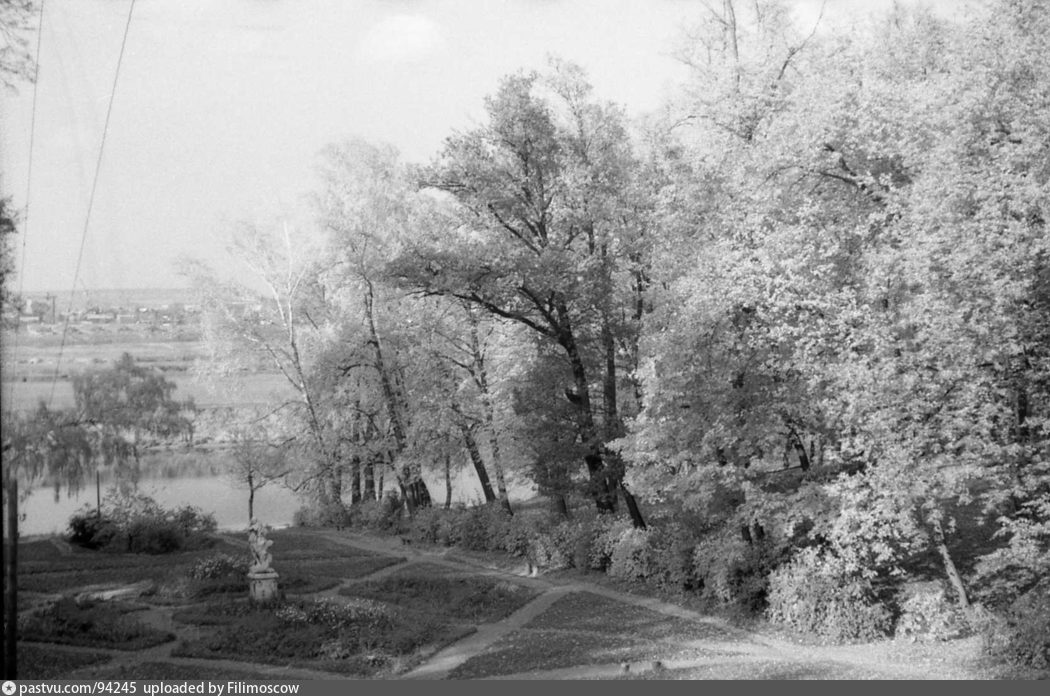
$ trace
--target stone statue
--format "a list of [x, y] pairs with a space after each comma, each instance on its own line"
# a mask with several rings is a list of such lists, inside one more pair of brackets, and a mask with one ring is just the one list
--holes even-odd
[[266, 526], [261, 524], [258, 520], [253, 518], [249, 528], [248, 541], [252, 557], [252, 563], [249, 569], [249, 573], [259, 573], [272, 571], [271, 565], [272, 557], [268, 549], [274, 542], [265, 538]]

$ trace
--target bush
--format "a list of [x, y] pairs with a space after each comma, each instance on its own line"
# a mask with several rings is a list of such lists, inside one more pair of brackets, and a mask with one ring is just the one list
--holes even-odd
[[228, 554], [219, 554], [198, 560], [191, 569], [189, 575], [194, 580], [215, 580], [233, 577], [238, 578], [245, 578], [249, 568], [249, 559], [245, 556], [234, 557]]
[[771, 621], [787, 625], [799, 631], [812, 633], [837, 643], [855, 641], [869, 641], [887, 636], [892, 623], [891, 612], [880, 603], [869, 581], [847, 571], [845, 563], [839, 558], [814, 548], [807, 548], [799, 552], [792, 560], [773, 571], [769, 578], [769, 586], [767, 615]]
[[672, 591], [693, 590], [699, 588], [699, 581], [696, 574], [693, 558], [697, 541], [696, 537], [683, 526], [671, 523], [662, 528], [654, 527], [649, 537], [651, 573], [648, 581], [659, 588]]
[[612, 518], [606, 517], [599, 519], [594, 535], [589, 557], [589, 567], [594, 570], [606, 571], [611, 564], [613, 553], [622, 535], [632, 528], [631, 522], [624, 518]]
[[313, 507], [299, 508], [293, 515], [293, 525], [301, 527], [334, 527], [338, 529], [352, 525], [351, 514], [342, 503], [331, 503]]
[[1050, 669], [1050, 578], [1045, 578], [1014, 602], [1003, 617], [987, 616], [982, 628], [985, 652], [1012, 664], [1040, 669]]
[[173, 521], [160, 517], [147, 517], [133, 520], [125, 531], [127, 551], [137, 553], [160, 554], [179, 550], [183, 546], [185, 539], [182, 529]]
[[899, 602], [901, 612], [896, 625], [895, 636], [917, 640], [950, 640], [964, 635], [968, 628], [968, 622], [960, 609], [948, 599], [947, 592], [940, 582], [914, 584], [905, 588], [903, 600]]
[[[389, 533], [401, 531], [402, 503], [396, 493], [390, 492], [380, 501], [369, 500], [353, 505], [346, 513], [345, 524], [348, 526], [374, 530], [378, 532]], [[297, 517], [296, 524], [300, 524]], [[304, 524], [300, 526], [311, 526]]]
[[692, 581], [706, 598], [725, 604], [736, 605], [749, 612], [756, 613], [763, 611], [767, 605], [769, 588], [769, 574], [781, 564], [787, 552], [785, 547], [768, 538], [761, 541], [749, 543], [742, 538], [734, 524], [727, 524], [721, 530], [710, 535], [697, 544], [693, 553]]
[[69, 541], [74, 544], [90, 549], [98, 549], [108, 546], [119, 533], [119, 527], [109, 519], [100, 516], [97, 510], [84, 507], [70, 518], [68, 529]]
[[100, 517], [97, 510], [85, 507], [72, 516], [69, 523], [69, 541], [87, 548], [120, 550], [138, 553], [161, 554], [204, 545], [217, 526], [213, 515], [203, 513], [198, 507], [186, 506], [168, 512], [148, 496], [115, 494], [107, 497]]
[[649, 545], [650, 537], [650, 531], [631, 527], [622, 532], [613, 547], [607, 572], [610, 576], [628, 580], [646, 581], [652, 576], [653, 568], [651, 549]]

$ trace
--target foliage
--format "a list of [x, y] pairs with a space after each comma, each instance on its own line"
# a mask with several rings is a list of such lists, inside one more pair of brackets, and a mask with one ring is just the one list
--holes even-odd
[[[304, 527], [331, 527], [342, 528], [353, 524], [355, 519], [369, 514], [359, 505], [349, 512], [342, 503], [336, 502], [330, 503], [317, 503], [311, 506], [300, 508], [293, 514], [293, 525]], [[379, 506], [375, 503], [366, 504], [371, 509]]]
[[982, 631], [985, 649], [989, 654], [1014, 664], [1043, 669], [1050, 668], [1050, 581], [1045, 579], [1016, 600], [1002, 616], [987, 615]]
[[72, 516], [69, 523], [69, 541], [87, 548], [117, 550], [138, 553], [161, 554], [207, 545], [210, 541], [210, 535], [217, 528], [214, 516], [192, 506], [185, 506], [172, 510], [165, 510], [151, 498], [142, 494], [125, 494], [115, 490], [105, 497], [101, 511], [88, 507], [83, 508]]
[[1023, 504], [1019, 514], [1003, 517], [999, 520], [1003, 526], [995, 533], [999, 537], [1008, 537], [1007, 545], [981, 557], [976, 566], [976, 578], [981, 584], [980, 596], [991, 605], [1004, 606], [1014, 600], [1050, 573], [1050, 492]]
[[904, 599], [898, 601], [900, 614], [896, 622], [895, 635], [913, 640], [929, 640], [942, 641], [957, 638], [969, 631], [969, 621], [957, 604], [950, 601], [944, 587], [939, 583], [927, 583], [917, 587], [910, 588]]
[[887, 636], [892, 624], [892, 615], [889, 609], [880, 602], [869, 581], [849, 568], [849, 564], [830, 553], [814, 548], [807, 548], [795, 554], [789, 562], [779, 567], [770, 574], [767, 615], [771, 621], [787, 625], [799, 631], [814, 634], [834, 642], [869, 641]]
[[36, 65], [29, 48], [28, 33], [34, 29], [33, 17], [35, 10], [33, 0], [5, 0], [0, 6], [0, 85], [7, 89], [14, 89], [17, 83], [21, 81], [34, 82], [36, 75]]
[[230, 577], [241, 579], [246, 579], [249, 563], [247, 556], [239, 556], [235, 557], [225, 553], [221, 553], [198, 560], [190, 570], [189, 577], [195, 580], [218, 580]]
[[696, 581], [704, 597], [725, 604], [738, 606], [752, 612], [759, 612], [767, 606], [771, 572], [780, 564], [784, 557], [784, 549], [772, 540], [766, 540], [749, 543], [741, 538], [739, 530], [733, 524], [728, 524], [719, 530], [706, 536], [696, 545], [692, 560]]

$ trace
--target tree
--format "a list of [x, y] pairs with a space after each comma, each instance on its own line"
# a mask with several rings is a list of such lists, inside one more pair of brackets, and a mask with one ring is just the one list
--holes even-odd
[[[339, 369], [344, 376], [364, 370], [370, 375], [367, 379], [357, 378], [356, 385], [370, 384], [382, 404], [384, 429], [391, 443], [384, 455], [392, 464], [409, 510], [430, 505], [431, 497], [422, 476], [420, 460], [406, 456], [412, 446], [416, 417], [425, 415], [413, 407], [411, 394], [417, 391], [412, 381], [415, 374], [426, 379], [424, 368], [407, 354], [428, 362], [426, 351], [418, 345], [421, 334], [419, 322], [426, 308], [416, 306], [386, 283], [382, 268], [386, 259], [398, 253], [402, 238], [422, 223], [427, 213], [424, 201], [410, 190], [407, 173], [394, 149], [355, 140], [327, 148], [321, 170], [325, 184], [317, 203], [321, 223], [330, 235], [329, 245], [335, 261], [327, 277], [333, 300], [342, 312], [343, 331], [338, 337], [348, 358]], [[371, 400], [372, 394], [360, 394], [355, 398]]]
[[111, 368], [74, 375], [72, 379], [77, 420], [85, 426], [90, 434], [96, 461], [104, 466], [119, 465], [131, 461], [138, 464], [141, 447], [158, 441], [170, 441], [189, 433], [192, 427], [190, 415], [196, 410], [193, 400], [178, 401], [174, 398], [175, 384], [156, 371], [137, 364], [130, 354], [124, 353]]
[[326, 415], [320, 406], [320, 397], [311, 371], [323, 344], [321, 335], [328, 325], [329, 308], [324, 288], [320, 280], [320, 253], [310, 242], [310, 233], [295, 229], [285, 220], [270, 225], [259, 225], [247, 222], [239, 224], [231, 236], [230, 255], [250, 270], [254, 281], [265, 291], [262, 295], [244, 283], [224, 281], [203, 263], [188, 259], [183, 261], [182, 273], [190, 279], [200, 296], [205, 312], [205, 332], [212, 351], [211, 370], [227, 371], [266, 365], [282, 376], [293, 391], [295, 397], [282, 403], [277, 409], [303, 426], [297, 443], [305, 458], [313, 460], [313, 465], [300, 473], [301, 479], [297, 485], [314, 487], [323, 506], [342, 505], [344, 467], [337, 454], [333, 434], [326, 426]]
[[159, 374], [135, 364], [130, 355], [124, 354], [112, 367], [74, 377], [75, 407], [55, 412], [42, 403], [34, 412], [23, 413], [9, 409], [3, 411], [3, 484], [8, 510], [8, 536], [6, 589], [5, 676], [15, 678], [14, 630], [17, 624], [17, 531], [19, 487], [25, 497], [33, 483], [47, 477], [55, 482], [56, 490], [64, 486], [75, 489], [81, 485], [85, 474], [101, 465], [114, 467], [134, 476], [138, 467], [124, 468], [130, 463], [137, 464], [139, 451], [146, 436], [162, 441], [178, 438], [188, 427], [189, 421], [184, 412], [193, 409], [192, 401], [178, 402], [172, 397], [176, 386]]
[[[405, 286], [429, 294], [462, 299], [495, 316], [527, 327], [563, 351], [571, 367], [569, 390], [596, 506], [603, 512], [614, 511], [617, 491], [623, 494], [636, 524], [645, 525], [605, 444], [619, 421], [613, 320], [620, 276], [631, 274], [632, 247], [640, 235], [640, 221], [630, 197], [629, 175], [633, 161], [619, 109], [592, 101], [589, 86], [573, 66], [562, 66], [544, 83], [537, 74], [519, 74], [504, 79], [496, 95], [487, 100], [488, 125], [450, 138], [438, 159], [423, 175], [424, 185], [447, 194], [458, 204], [457, 218], [444, 224], [439, 238], [419, 239], [390, 268]], [[592, 395], [596, 389], [604, 396], [601, 407]]]
[[248, 502], [247, 519], [249, 523], [255, 518], [255, 496], [258, 491], [271, 483], [282, 480], [290, 471], [285, 450], [281, 443], [275, 444], [271, 442], [265, 427], [257, 421], [248, 425], [234, 428], [229, 473], [234, 482], [248, 490]]
[[35, 78], [36, 66], [29, 49], [29, 42], [26, 34], [33, 30], [32, 17], [35, 10], [32, 0], [1, 0], [0, 5], [0, 84], [9, 89], [14, 89], [19, 80], [32, 82]]

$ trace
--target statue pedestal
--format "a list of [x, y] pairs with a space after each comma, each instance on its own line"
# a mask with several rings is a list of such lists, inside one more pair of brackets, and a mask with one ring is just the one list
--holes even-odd
[[271, 570], [253, 571], [248, 573], [250, 595], [250, 599], [253, 603], [262, 604], [271, 604], [279, 599], [277, 580], [279, 576], [276, 571]]

